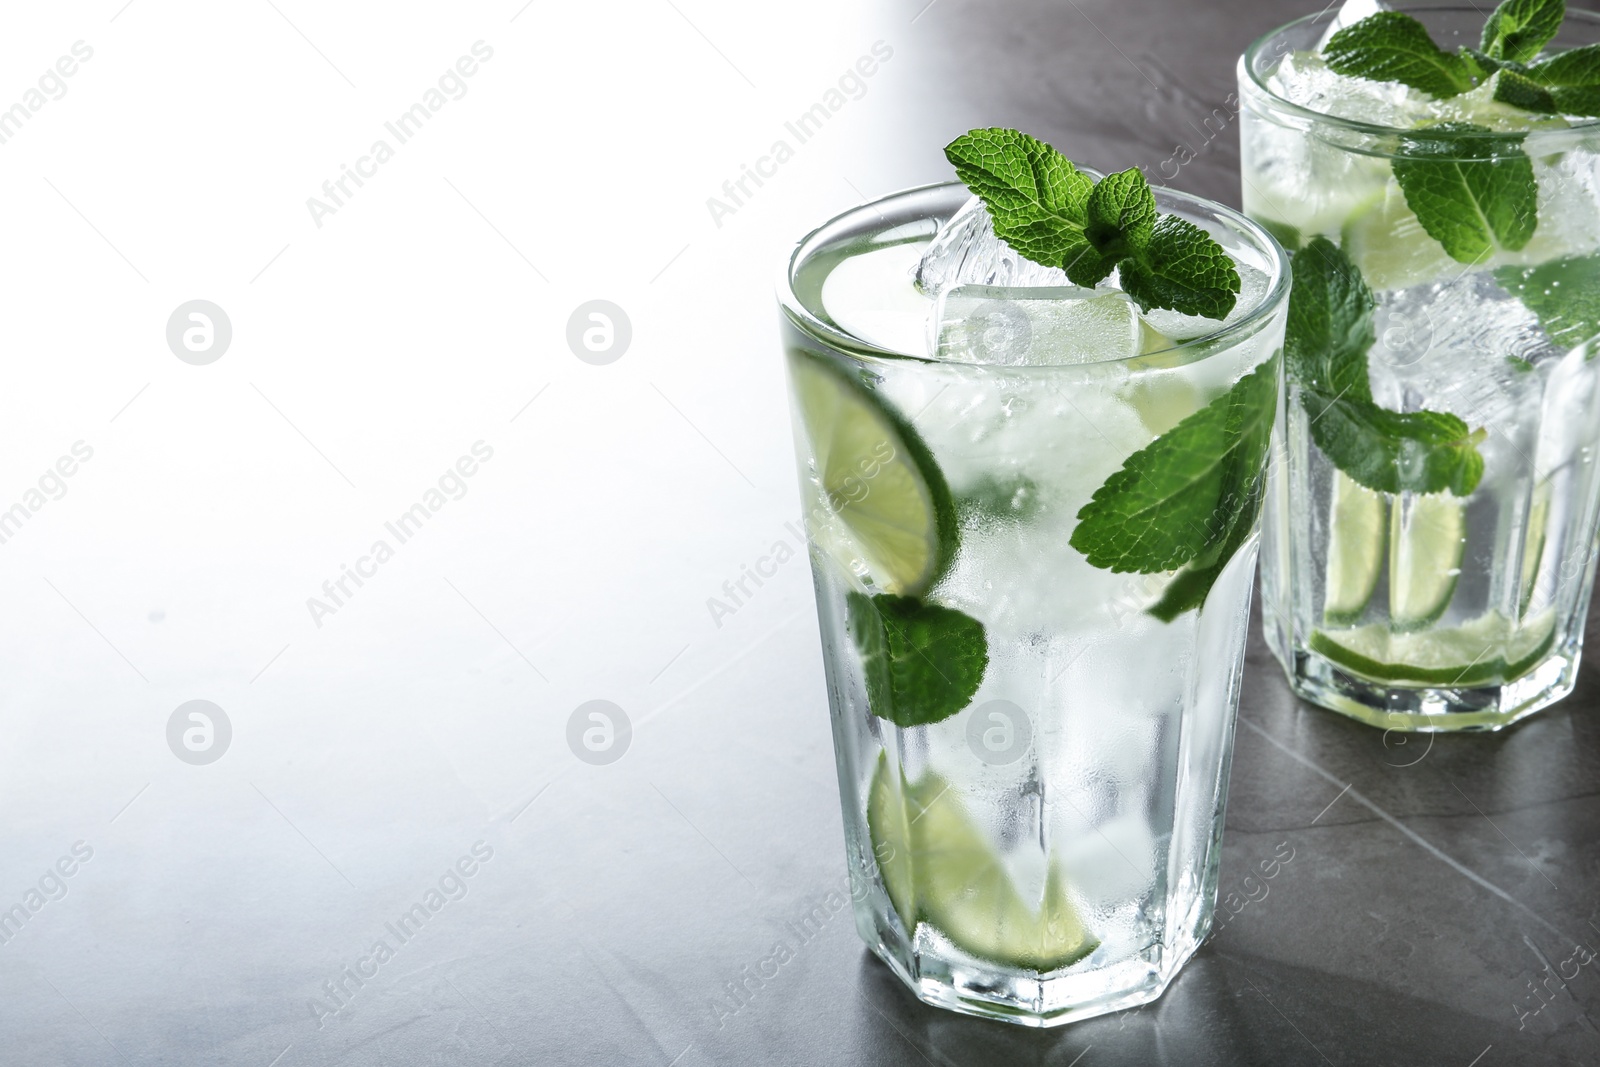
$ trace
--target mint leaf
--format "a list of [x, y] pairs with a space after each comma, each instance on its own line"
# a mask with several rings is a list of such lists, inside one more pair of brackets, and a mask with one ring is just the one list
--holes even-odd
[[944, 151], [961, 179], [986, 204], [997, 236], [1028, 260], [1065, 271], [1071, 283], [1091, 289], [1120, 267], [1123, 287], [1146, 311], [1155, 306], [1220, 319], [1232, 309], [1241, 282], [1232, 260], [1207, 232], [1174, 216], [1157, 216], [1156, 202], [1142, 173], [1136, 167], [1093, 182], [1051, 146], [1012, 129], [975, 129], [953, 140]]
[[1600, 336], [1600, 254], [1552, 260], [1534, 267], [1504, 266], [1493, 271], [1496, 281], [1508, 292], [1517, 297], [1538, 317], [1541, 325], [1554, 341], [1570, 348]]
[[1600, 45], [1587, 45], [1560, 53], [1527, 67], [1524, 72], [1528, 78], [1542, 85], [1553, 87], [1587, 87], [1600, 86]]
[[1153, 228], [1147, 245], [1119, 264], [1119, 278], [1122, 288], [1144, 308], [1162, 307], [1221, 320], [1233, 309], [1241, 283], [1237, 270], [1228, 254], [1200, 226], [1172, 215], [1160, 217]]
[[1588, 45], [1561, 53], [1526, 68], [1522, 75], [1541, 86], [1547, 87], [1553, 110], [1562, 114], [1584, 116], [1600, 116], [1600, 45]]
[[1312, 439], [1336, 467], [1368, 488], [1389, 493], [1405, 492], [1470, 494], [1481, 478], [1484, 463], [1476, 445], [1483, 437], [1454, 415], [1429, 411], [1398, 413], [1381, 408], [1372, 400], [1367, 365], [1368, 352], [1375, 339], [1373, 319], [1374, 298], [1353, 263], [1326, 237], [1317, 237], [1292, 257], [1293, 279], [1285, 337], [1286, 374], [1308, 416]]
[[1568, 115], [1593, 117], [1600, 116], [1600, 86], [1574, 86], [1552, 88], [1550, 92], [1555, 111], [1561, 114]]
[[1089, 503], [1082, 508], [1069, 542], [1094, 566], [1117, 572], [1160, 573], [1196, 561], [1209, 568], [1243, 521], [1247, 526], [1255, 520], [1251, 509], [1276, 411], [1280, 366], [1273, 358], [1240, 379], [1232, 388], [1133, 455], [1097, 489]]
[[926, 725], [947, 719], [967, 706], [983, 680], [989, 658], [983, 624], [957, 610], [923, 602], [916, 597], [847, 593], [847, 621], [860, 657], [871, 712], [901, 727]]
[[1169, 582], [1160, 599], [1148, 609], [1149, 614], [1164, 622], [1170, 622], [1185, 611], [1202, 607], [1210, 590], [1223, 570], [1254, 531], [1259, 514], [1265, 478], [1261, 476], [1251, 485], [1247, 495], [1239, 499], [1240, 506], [1232, 508], [1233, 520], [1228, 526], [1226, 535], [1218, 544], [1190, 563]]
[[1302, 405], [1310, 417], [1312, 438], [1335, 466], [1366, 487], [1389, 493], [1409, 492], [1427, 493], [1448, 491], [1460, 497], [1470, 494], [1482, 477], [1483, 459], [1477, 448], [1486, 432], [1470, 430], [1462, 420], [1450, 414], [1424, 410], [1404, 413], [1391, 412], [1366, 399], [1333, 396], [1313, 389], [1301, 393]]
[[1118, 258], [1124, 257], [1148, 244], [1157, 218], [1157, 209], [1154, 197], [1142, 173], [1136, 167], [1107, 176], [1096, 183], [1087, 201], [1087, 220], [1085, 234], [1090, 243], [1102, 254]]
[[1399, 82], [1441, 98], [1452, 97], [1475, 87], [1467, 61], [1462, 56], [1444, 51], [1437, 46], [1422, 23], [1409, 15], [1388, 11], [1372, 15], [1336, 32], [1323, 47], [1323, 55], [1330, 69], [1340, 74], [1372, 80]]
[[1464, 263], [1478, 263], [1500, 248], [1516, 251], [1525, 246], [1537, 227], [1537, 188], [1532, 164], [1516, 139], [1475, 137], [1491, 131], [1470, 123], [1450, 122], [1428, 127], [1401, 138], [1401, 153], [1393, 162], [1393, 172], [1408, 204], [1428, 234], [1438, 240], [1451, 257]]
[[1481, 50], [1492, 58], [1524, 62], [1533, 59], [1548, 41], [1556, 35], [1565, 16], [1565, 0], [1504, 0], [1487, 19], [1483, 33]]

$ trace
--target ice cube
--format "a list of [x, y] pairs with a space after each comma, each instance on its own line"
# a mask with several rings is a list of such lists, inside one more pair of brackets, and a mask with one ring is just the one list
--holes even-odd
[[1426, 409], [1456, 414], [1472, 428], [1485, 428], [1490, 435], [1481, 447], [1485, 457], [1485, 478], [1494, 481], [1513, 477], [1530, 466], [1537, 446], [1536, 423], [1552, 368], [1566, 353], [1566, 348], [1552, 341], [1534, 314], [1497, 284], [1491, 272], [1480, 272], [1379, 294], [1375, 325], [1378, 336], [1368, 358], [1373, 399], [1389, 409], [1407, 411]]
[[1338, 74], [1329, 68], [1319, 52], [1301, 51], [1286, 55], [1268, 79], [1268, 87], [1281, 98], [1317, 113], [1382, 126], [1409, 127], [1430, 118], [1433, 97], [1398, 83], [1375, 81]]
[[1340, 7], [1318, 44], [1318, 51], [1323, 50], [1330, 39], [1336, 32], [1382, 11], [1389, 10], [1389, 6], [1377, 0], [1347, 0]]
[[935, 304], [930, 324], [935, 355], [944, 360], [1009, 366], [1087, 364], [1131, 358], [1140, 353], [1144, 331], [1137, 309], [1125, 294], [1067, 286], [1027, 288], [961, 284], [945, 290]]
[[947, 221], [924, 252], [916, 274], [917, 287], [928, 297], [936, 297], [953, 286], [964, 285], [1061, 287], [1071, 285], [1063, 271], [1034, 263], [1022, 257], [995, 234], [991, 217], [981, 199], [974, 196]]

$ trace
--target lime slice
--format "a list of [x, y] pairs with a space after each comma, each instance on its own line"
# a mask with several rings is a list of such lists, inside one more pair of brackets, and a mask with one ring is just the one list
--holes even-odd
[[1547, 653], [1554, 636], [1554, 612], [1547, 612], [1516, 627], [1500, 613], [1491, 612], [1458, 627], [1438, 628], [1416, 633], [1395, 633], [1381, 623], [1340, 631], [1315, 631], [1310, 638], [1310, 648], [1352, 673], [1377, 681], [1456, 687], [1469, 687], [1513, 680], [1533, 667]]
[[874, 585], [887, 592], [910, 596], [921, 595], [947, 567], [957, 542], [955, 514], [949, 490], [929, 451], [913, 429], [888, 408], [869, 388], [830, 360], [797, 350], [790, 358], [791, 380], [800, 418], [810, 442], [815, 473], [823, 499], [820, 506], [837, 516], [846, 529]]
[[908, 933], [915, 930], [916, 916], [909, 820], [906, 809], [905, 792], [897, 768], [890, 766], [885, 752], [881, 752], [869, 790], [867, 806], [868, 829], [882, 882], [893, 906]]
[[1118, 391], [1118, 396], [1133, 408], [1147, 431], [1154, 436], [1160, 436], [1203, 407], [1206, 399], [1193, 381], [1181, 371], [1138, 374], [1132, 383]]
[[1099, 942], [1086, 930], [1069, 898], [1065, 879], [1054, 864], [1047, 876], [1043, 900], [1034, 908], [1022, 899], [1002, 864], [944, 779], [931, 772], [915, 783], [902, 783], [883, 753], [869, 790], [867, 820], [885, 889], [909, 933], [918, 919], [929, 924], [966, 953], [1001, 964], [1043, 972], [1068, 966], [1092, 954]]
[[1425, 629], [1444, 614], [1454, 593], [1465, 548], [1465, 504], [1458, 498], [1443, 494], [1411, 495], [1398, 501], [1390, 516], [1390, 626], [1398, 632]]
[[1532, 495], [1528, 519], [1523, 541], [1523, 556], [1520, 577], [1519, 616], [1526, 616], [1533, 598], [1545, 541], [1551, 495], [1550, 483], [1546, 481], [1537, 485]]
[[1387, 502], [1384, 495], [1361, 485], [1342, 472], [1335, 470], [1329, 526], [1324, 614], [1328, 626], [1348, 626], [1360, 618], [1374, 594], [1382, 568], [1387, 538]]
[[1360, 271], [1368, 286], [1376, 291], [1405, 288], [1441, 278], [1458, 278], [1469, 268], [1452, 259], [1440, 243], [1426, 232], [1415, 214], [1409, 207], [1397, 182], [1391, 178], [1384, 188], [1352, 211], [1343, 228], [1341, 247]]

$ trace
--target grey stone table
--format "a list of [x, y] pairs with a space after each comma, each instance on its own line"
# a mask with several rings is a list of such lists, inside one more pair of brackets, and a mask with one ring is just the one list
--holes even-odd
[[[845, 912], [843, 845], [811, 586], [792, 526], [798, 506], [770, 290], [781, 251], [808, 227], [866, 197], [949, 176], [939, 147], [971, 125], [1022, 126], [1103, 170], [1136, 165], [1183, 188], [1237, 203], [1233, 59], [1252, 38], [1304, 10], [1283, 0], [1171, 4], [1145, 0], [827, 0], [784, 8], [693, 0], [566, 6], [516, 0], [421, 7], [114, 1], [13, 8], [0, 47], [26, 115], [0, 124], [0, 191], [8, 204], [0, 436], [0, 852], [0, 909], [27, 917], [0, 929], [0, 1063], [9, 1065], [860, 1064], [1574, 1065], [1600, 1062], [1600, 971], [1567, 963], [1576, 944], [1599, 942], [1600, 682], [1591, 661], [1569, 701], [1502, 735], [1433, 739], [1384, 734], [1297, 703], [1257, 638], [1251, 640], [1220, 880], [1242, 905], [1154, 1006], [1043, 1033], [972, 1020], [920, 1006], [863, 949]], [[579, 758], [593, 700], [610, 708], [609, 762]], [[1293, 855], [1261, 895], [1242, 881], [1264, 858]]]

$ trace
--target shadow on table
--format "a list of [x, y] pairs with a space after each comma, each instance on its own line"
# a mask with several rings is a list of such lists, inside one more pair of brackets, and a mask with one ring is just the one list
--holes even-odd
[[1588, 1064], [1593, 1031], [1568, 1030], [1557, 1042], [1550, 1035], [1523, 1033], [1495, 1016], [1506, 1013], [1502, 1004], [1484, 1005], [1485, 1017], [1455, 1011], [1384, 986], [1205, 947], [1187, 965], [1161, 999], [1150, 1005], [1052, 1029], [1036, 1030], [961, 1015], [921, 1003], [879, 960], [864, 952], [859, 966], [860, 989], [867, 1006], [857, 1013], [857, 1024], [873, 1036], [874, 1063], [934, 1064], [938, 1067], [987, 1067], [992, 1064], [1037, 1065], [1041, 1067], [1156, 1067], [1230, 1067], [1312, 1065], [1436, 1064], [1445, 1067], [1467, 1067], [1492, 1046], [1497, 1053], [1478, 1067], [1509, 1063]]

